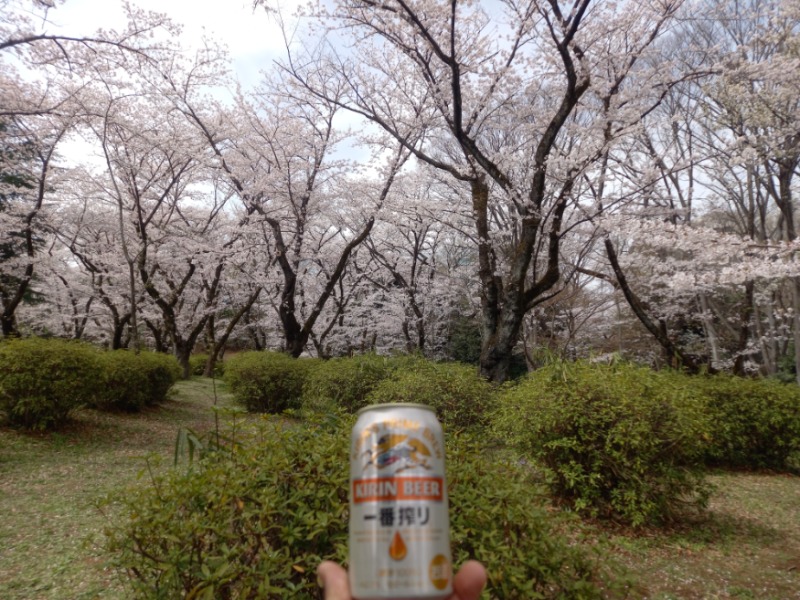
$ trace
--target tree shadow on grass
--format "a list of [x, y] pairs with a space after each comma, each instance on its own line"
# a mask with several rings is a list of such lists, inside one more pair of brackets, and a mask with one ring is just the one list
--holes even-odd
[[40, 432], [0, 426], [0, 433], [9, 445], [20, 451], [81, 453], [101, 450], [126, 449], [154, 450], [165, 443], [173, 441], [179, 428], [186, 427], [201, 429], [213, 426], [214, 419], [211, 407], [179, 400], [168, 400], [160, 405], [145, 408], [136, 412], [114, 411], [109, 412], [85, 408], [74, 411], [67, 422], [57, 430]]
[[768, 547], [783, 543], [787, 539], [784, 531], [761, 522], [757, 518], [731, 514], [722, 509], [718, 509], [684, 516], [678, 521], [667, 525], [634, 528], [626, 525], [605, 521], [592, 521], [592, 527], [608, 536], [617, 543], [627, 547], [643, 545], [650, 548], [670, 548], [701, 549], [707, 547], [716, 547], [721, 549], [744, 545], [760, 547]]
[[734, 515], [722, 510], [710, 511], [705, 517], [684, 523], [678, 527], [674, 527], [668, 536], [675, 541], [683, 540], [689, 544], [710, 545], [718, 545], [722, 546], [744, 544], [766, 547], [779, 543], [784, 539], [784, 532], [774, 527], [767, 525], [755, 518], [739, 515]]

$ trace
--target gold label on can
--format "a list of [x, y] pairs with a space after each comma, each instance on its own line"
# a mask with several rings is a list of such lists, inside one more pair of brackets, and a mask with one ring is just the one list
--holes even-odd
[[389, 406], [382, 410], [368, 411], [362, 414], [354, 429], [351, 450], [350, 527], [350, 577], [353, 596], [361, 600], [388, 598], [445, 598], [452, 592], [452, 573], [449, 543], [449, 526], [441, 428], [432, 412], [422, 408]]

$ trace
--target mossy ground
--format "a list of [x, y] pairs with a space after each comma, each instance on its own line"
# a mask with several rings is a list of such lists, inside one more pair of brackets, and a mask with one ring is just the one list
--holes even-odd
[[[105, 495], [142, 479], [142, 486], [149, 480], [149, 471], [171, 468], [178, 429], [187, 427], [198, 433], [214, 430], [214, 406], [231, 407], [233, 402], [221, 384], [212, 385], [212, 380], [197, 378], [177, 384], [167, 404], [138, 414], [108, 414], [87, 410], [77, 412], [69, 427], [58, 433], [32, 435], [0, 427], [0, 596], [3, 600], [62, 599], [84, 600], [125, 598], [125, 581], [110, 569], [102, 545], [104, 528], [113, 517], [113, 507], [98, 508]], [[632, 583], [630, 597], [659, 599], [800, 598], [800, 476], [744, 473], [716, 473], [711, 479], [718, 488], [711, 501], [709, 516], [671, 529], [634, 530], [585, 521], [580, 527], [584, 543], [594, 543], [600, 550], [601, 560], [616, 563], [627, 569]], [[237, 416], [239, 420], [257, 417]]]

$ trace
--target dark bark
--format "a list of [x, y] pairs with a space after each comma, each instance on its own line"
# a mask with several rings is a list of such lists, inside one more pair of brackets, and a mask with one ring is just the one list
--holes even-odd
[[149, 329], [154, 340], [154, 350], [161, 353], [165, 353], [169, 350], [166, 340], [166, 334], [161, 324], [154, 323], [148, 319], [144, 319], [146, 327]]
[[0, 318], [0, 325], [2, 325], [2, 331], [3, 337], [16, 337], [18, 334], [14, 312], [4, 311]]
[[368, 236], [374, 224], [374, 218], [370, 217], [361, 232], [348, 243], [340, 256], [336, 266], [328, 278], [325, 287], [313, 307], [310, 314], [301, 325], [296, 316], [295, 305], [296, 275], [285, 255], [285, 247], [278, 235], [281, 231], [277, 228], [273, 228], [276, 235], [276, 239], [280, 241], [278, 248], [278, 260], [284, 275], [284, 287], [282, 291], [279, 313], [284, 332], [285, 344], [284, 350], [293, 357], [298, 358], [305, 349], [314, 326], [325, 305], [343, 274], [352, 253]]
[[228, 340], [235, 327], [239, 322], [250, 310], [263, 289], [259, 286], [249, 297], [247, 301], [234, 315], [229, 322], [225, 330], [219, 338], [213, 341], [209, 348], [209, 357], [204, 367], [203, 375], [207, 377], [212, 377], [214, 373], [216, 363], [224, 350]]
[[[500, 383], [507, 380], [515, 346], [518, 340], [525, 314], [537, 305], [553, 296], [550, 292], [558, 283], [561, 275], [559, 254], [560, 248], [562, 221], [572, 190], [575, 178], [568, 178], [554, 201], [547, 232], [537, 210], [525, 215], [521, 221], [518, 240], [511, 250], [510, 264], [504, 282], [496, 273], [496, 259], [494, 250], [488, 242], [488, 222], [485, 205], [488, 201], [488, 189], [478, 183], [473, 185], [473, 210], [479, 241], [479, 273], [482, 291], [483, 336], [480, 363], [480, 374], [495, 382]], [[546, 234], [544, 271], [540, 274], [531, 273], [531, 263], [535, 257], [538, 237]], [[541, 207], [545, 194], [545, 179], [536, 179], [539, 191], [531, 196]], [[532, 275], [534, 280], [529, 286], [528, 281]]]
[[741, 326], [736, 351], [736, 356], [733, 367], [733, 374], [745, 377], [746, 373], [744, 366], [746, 358], [745, 354], [751, 335], [751, 322], [754, 310], [754, 282], [751, 280], [745, 283], [745, 294], [742, 305], [741, 316]]
[[124, 337], [126, 329], [131, 317], [130, 313], [125, 314], [122, 318], [119, 317], [115, 308], [115, 313], [113, 316], [113, 325], [112, 332], [111, 349], [114, 350], [121, 349], [127, 347], [127, 342]]

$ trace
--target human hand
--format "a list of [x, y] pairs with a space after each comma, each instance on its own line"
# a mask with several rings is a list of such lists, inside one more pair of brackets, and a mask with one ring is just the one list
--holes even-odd
[[[470, 560], [463, 564], [453, 581], [453, 593], [448, 600], [478, 600], [487, 580], [486, 571], [482, 564], [474, 560]], [[324, 561], [318, 566], [317, 573], [321, 585], [324, 589], [324, 600], [352, 600], [347, 571], [337, 564], [330, 561]]]

